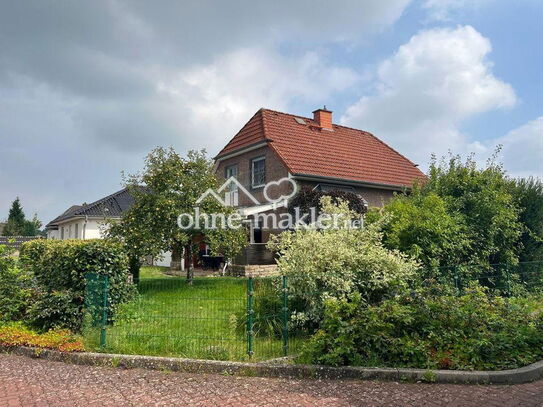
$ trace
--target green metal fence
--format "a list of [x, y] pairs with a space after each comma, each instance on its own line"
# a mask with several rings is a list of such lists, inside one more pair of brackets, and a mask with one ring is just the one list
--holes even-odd
[[[133, 300], [121, 305], [114, 313], [108, 306], [108, 278], [90, 273], [87, 277], [85, 336], [90, 346], [116, 353], [168, 356], [225, 360], [262, 361], [297, 354], [311, 332], [302, 329], [291, 321], [291, 316], [294, 311], [295, 304], [289, 301], [289, 280], [284, 276], [253, 278], [211, 277], [195, 278], [193, 285], [188, 285], [184, 278], [176, 277], [142, 278], [138, 285], [138, 293]], [[501, 264], [489, 266], [476, 265], [443, 267], [425, 270], [424, 283], [447, 285], [454, 288], [460, 296], [474, 281], [486, 287], [491, 295], [509, 296], [521, 296], [531, 293], [543, 293], [543, 262], [528, 262], [514, 265]], [[323, 295], [322, 291], [313, 295]]]
[[425, 278], [430, 281], [434, 280], [439, 283], [454, 286], [459, 294], [462, 294], [467, 287], [474, 281], [488, 288], [491, 294], [503, 296], [522, 295], [526, 293], [538, 291], [543, 288], [543, 261], [533, 261], [514, 264], [472, 265], [458, 265], [441, 267], [425, 270]]
[[227, 360], [267, 360], [285, 356], [297, 348], [289, 345], [289, 316], [286, 277], [248, 278], [197, 278], [191, 286], [182, 278], [155, 278], [141, 279], [138, 285], [138, 294], [133, 300], [121, 305], [114, 316], [107, 306], [108, 283], [102, 276], [88, 275], [87, 283], [85, 337], [89, 338], [92, 346], [119, 353], [156, 355]]

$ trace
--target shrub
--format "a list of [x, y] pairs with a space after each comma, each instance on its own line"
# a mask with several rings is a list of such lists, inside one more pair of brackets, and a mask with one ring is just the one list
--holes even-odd
[[457, 264], [465, 258], [470, 243], [466, 233], [466, 228], [463, 222], [463, 218], [450, 209], [444, 199], [431, 192], [426, 195], [421, 194], [416, 190], [411, 196], [399, 195], [383, 208], [383, 213], [390, 215], [389, 221], [384, 224], [384, 242], [387, 247], [399, 250], [416, 258], [426, 267], [430, 268]]
[[20, 257], [23, 266], [34, 276], [38, 290], [36, 300], [29, 312], [30, 321], [40, 329], [67, 328], [73, 331], [78, 331], [82, 328], [85, 291], [85, 277], [87, 273], [95, 273], [109, 277], [109, 295], [108, 300], [111, 315], [114, 315], [119, 304], [129, 299], [134, 291], [134, 287], [129, 282], [128, 261], [121, 245], [105, 240], [34, 240], [23, 245]]
[[40, 334], [33, 331], [19, 324], [0, 327], [0, 345], [5, 347], [24, 346], [52, 349], [67, 352], [81, 352], [85, 350], [83, 345], [80, 339], [67, 330], [53, 330]]
[[520, 262], [533, 261], [539, 261], [543, 259], [543, 181], [531, 177], [527, 179], [519, 179], [512, 182], [512, 190], [521, 210], [520, 215], [520, 220], [524, 227], [523, 233], [521, 238], [522, 246], [520, 256]]
[[463, 163], [459, 156], [453, 156], [447, 161], [443, 160], [439, 163], [433, 160], [430, 166], [428, 182], [422, 188], [422, 194], [434, 193], [444, 199], [451, 211], [464, 219], [463, 224], [467, 227], [466, 235], [469, 240], [469, 250], [465, 252], [466, 256], [461, 263], [485, 264], [516, 263], [519, 247], [518, 242], [522, 232], [522, 225], [519, 221], [519, 207], [513, 195], [510, 183], [502, 166], [494, 161], [494, 157], [488, 161], [484, 168], [479, 168], [472, 156]]
[[32, 281], [29, 274], [17, 267], [15, 259], [11, 255], [13, 250], [8, 247], [0, 245], [0, 321], [13, 321], [25, 318], [30, 302], [33, 296]]
[[303, 352], [302, 361], [333, 365], [350, 365], [408, 367], [428, 369], [503, 369], [514, 368], [535, 362], [543, 357], [543, 309], [540, 298], [512, 299], [490, 296], [482, 287], [472, 286], [463, 296], [457, 296], [443, 288], [425, 288], [399, 298], [392, 298], [384, 301], [380, 304], [367, 306], [358, 294], [344, 300], [327, 300], [323, 326], [311, 339]]
[[[295, 310], [292, 316], [293, 321], [306, 326], [318, 326], [323, 316], [324, 300], [328, 298], [345, 299], [354, 293], [360, 293], [362, 299], [368, 303], [374, 303], [404, 290], [417, 269], [418, 264], [398, 251], [386, 249], [381, 242], [378, 223], [365, 228], [351, 228], [347, 227], [312, 229], [300, 229], [273, 237], [268, 246], [279, 253], [278, 265], [280, 272], [288, 276], [289, 302]], [[323, 213], [341, 215], [345, 218], [350, 219], [356, 215], [349, 210], [345, 201], [334, 205], [329, 197], [322, 198]]]

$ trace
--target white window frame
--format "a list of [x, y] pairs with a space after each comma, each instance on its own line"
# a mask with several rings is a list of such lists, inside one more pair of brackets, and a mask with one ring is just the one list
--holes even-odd
[[[264, 156], [260, 156], [262, 157], [258, 157], [251, 160], [251, 187], [253, 188], [257, 188], [265, 186], [266, 182], [266, 168], [265, 163], [266, 157]], [[260, 184], [255, 184], [254, 175], [255, 175], [254, 168], [254, 164], [257, 162], [261, 162], [259, 161], [264, 161], [264, 182]]]
[[[228, 205], [233, 206], [238, 206], [239, 202], [239, 198], [238, 185], [233, 182], [229, 186], [226, 195], [226, 201]], [[225, 171], [225, 178], [228, 179], [233, 176], [237, 181], [239, 174], [239, 166], [238, 163], [226, 166]], [[235, 171], [231, 170], [235, 169]]]

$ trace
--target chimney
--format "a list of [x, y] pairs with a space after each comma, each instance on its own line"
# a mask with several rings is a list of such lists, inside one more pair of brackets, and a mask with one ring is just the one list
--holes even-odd
[[332, 121], [332, 111], [327, 110], [326, 106], [323, 107], [325, 108], [313, 111], [314, 119], [321, 128], [323, 129], [332, 131], [333, 130]]

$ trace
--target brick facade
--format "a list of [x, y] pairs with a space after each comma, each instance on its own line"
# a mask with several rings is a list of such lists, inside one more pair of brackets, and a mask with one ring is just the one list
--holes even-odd
[[[274, 150], [267, 146], [256, 149], [219, 161], [216, 170], [218, 177], [225, 180], [226, 172], [226, 168], [236, 164], [238, 168], [238, 181], [262, 204], [267, 203], [262, 193], [263, 187], [251, 188], [251, 163], [254, 158], [265, 157], [266, 182], [274, 181], [289, 176], [288, 170]], [[392, 198], [394, 191], [389, 189], [373, 188], [361, 186], [353, 186], [355, 192], [363, 197], [368, 203], [370, 207], [381, 207]], [[238, 201], [238, 206], [242, 207], [251, 206], [255, 204], [240, 191]], [[289, 192], [289, 184], [281, 184], [273, 192], [274, 194], [282, 194], [287, 195]], [[301, 181], [297, 181], [300, 188], [306, 185], [313, 187], [320, 183], [316, 181]], [[338, 184], [336, 180], [323, 180], [321, 183], [332, 185]]]

